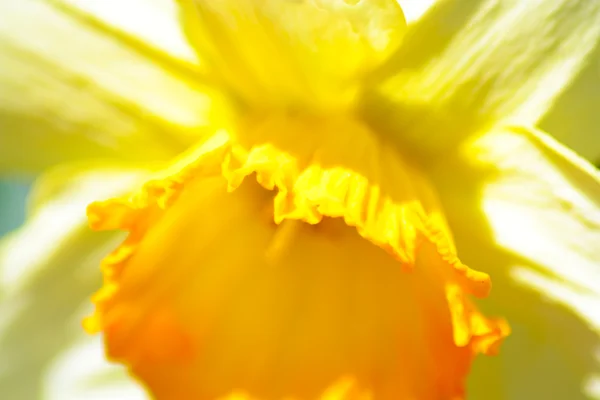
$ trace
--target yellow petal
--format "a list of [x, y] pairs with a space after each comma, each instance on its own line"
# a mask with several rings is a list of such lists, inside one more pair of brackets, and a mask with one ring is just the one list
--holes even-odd
[[378, 100], [368, 107], [373, 119], [378, 120], [379, 113], [394, 110], [391, 120], [379, 121], [394, 135], [400, 135], [407, 143], [424, 152], [441, 152], [487, 126], [509, 120], [524, 124], [534, 124], [547, 112], [556, 98], [568, 85], [585, 64], [589, 56], [600, 40], [600, 3], [583, 0], [531, 1], [517, 2], [490, 0], [470, 1], [450, 0], [438, 3], [409, 29], [401, 48], [376, 78], [383, 80], [378, 93], [389, 103], [386, 108]]
[[[118, 195], [126, 187], [130, 187], [143, 175], [144, 171], [107, 168], [103, 170], [74, 170], [40, 178], [41, 185], [54, 187], [51, 195], [48, 191], [44, 203], [34, 208], [24, 226], [2, 240], [0, 248], [0, 350], [1, 357], [0, 384], [4, 396], [15, 400], [48, 399], [41, 394], [43, 386], [52, 384], [53, 363], [59, 355], [84, 337], [81, 333], [79, 320], [86, 311], [89, 292], [102, 281], [97, 270], [97, 264], [107, 249], [113, 247], [120, 235], [92, 233], [87, 226], [84, 205], [97, 196]], [[54, 176], [62, 178], [61, 182], [46, 182]]]
[[[218, 399], [296, 398], [300, 399], [401, 398], [433, 399], [463, 397], [463, 382], [474, 354], [493, 354], [509, 329], [505, 322], [487, 320], [475, 309], [468, 295], [485, 296], [491, 287], [488, 276], [468, 268], [457, 259], [453, 242], [434, 194], [421, 172], [373, 134], [368, 127], [351, 118], [299, 118], [288, 115], [257, 116], [244, 121], [234, 133], [221, 132], [196, 150], [197, 159], [165, 178], [148, 183], [144, 190], [127, 198], [92, 204], [89, 209], [90, 222], [95, 229], [124, 229], [130, 232], [128, 239], [103, 261], [104, 285], [94, 298], [96, 313], [85, 322], [87, 330], [104, 332], [108, 356], [127, 365], [158, 399]], [[350, 145], [341, 147], [336, 139], [342, 131]]]
[[483, 306], [491, 312], [506, 315], [516, 333], [503, 347], [499, 364], [486, 363], [484, 359], [475, 367], [471, 382], [474, 398], [505, 399], [519, 398], [527, 393], [544, 398], [581, 398], [586, 382], [599, 367], [594, 352], [600, 343], [600, 285], [600, 181], [597, 170], [541, 132], [519, 128], [493, 131], [471, 143], [465, 151], [466, 156], [463, 160], [447, 158], [437, 166], [433, 175], [463, 259], [477, 265], [490, 274], [497, 286]]
[[237, 97], [254, 107], [277, 106], [281, 107], [322, 109], [349, 107], [361, 89], [359, 78], [386, 59], [399, 43], [404, 31], [405, 23], [402, 11], [395, 0], [337, 1], [328, 0], [306, 1], [282, 1], [278, 0], [254, 1], [223, 0], [218, 2], [203, 0], [180, 0], [183, 22], [190, 41], [211, 68], [211, 73]]
[[[63, 161], [96, 158], [124, 159], [138, 161], [155, 161], [167, 158], [178, 152], [204, 132], [202, 128], [218, 119], [218, 110], [213, 109], [213, 97], [197, 82], [195, 74], [159, 52], [154, 52], [133, 36], [87, 15], [69, 12], [70, 8], [61, 8], [50, 2], [25, 0], [14, 4], [2, 3], [0, 11], [4, 21], [0, 29], [0, 170], [34, 172]], [[140, 12], [137, 18], [144, 18], [147, 13]]]

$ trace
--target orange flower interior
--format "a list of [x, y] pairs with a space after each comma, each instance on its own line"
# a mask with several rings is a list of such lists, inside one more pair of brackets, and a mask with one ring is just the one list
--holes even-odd
[[192, 399], [444, 399], [464, 397], [464, 381], [476, 353], [493, 354], [509, 330], [505, 322], [485, 319], [473, 306], [468, 296], [485, 297], [490, 289], [490, 277], [460, 264], [435, 194], [423, 174], [362, 123], [347, 116], [323, 119], [280, 115], [249, 118], [234, 132], [218, 132], [164, 174], [127, 199], [115, 199], [90, 205], [88, 212], [93, 229], [121, 229], [129, 231], [129, 238], [103, 262], [104, 286], [95, 296], [96, 312], [85, 324], [89, 332], [103, 331], [109, 358], [126, 364], [157, 399], [181, 400]]

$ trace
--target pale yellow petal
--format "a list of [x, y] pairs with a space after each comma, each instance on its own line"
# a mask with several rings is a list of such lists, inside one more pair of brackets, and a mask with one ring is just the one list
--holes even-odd
[[184, 35], [178, 19], [176, 2], [172, 0], [129, 0], [125, 2], [117, 2], [101, 0], [48, 0], [54, 5], [68, 13], [82, 17], [95, 19], [98, 23], [103, 24], [122, 32], [131, 39], [140, 41], [140, 44], [149, 50], [159, 52], [163, 61], [180, 62], [182, 67], [194, 68], [202, 64], [197, 55], [189, 44]]
[[[600, 172], [571, 151], [541, 132], [523, 128], [513, 128], [491, 133], [474, 142], [467, 153], [485, 165], [493, 165], [500, 175], [485, 184], [482, 190], [482, 208], [489, 221], [499, 245], [543, 266], [541, 272], [549, 273], [577, 288], [600, 297], [600, 205]], [[594, 322], [600, 332], [600, 320]]]
[[[483, 127], [511, 120], [518, 120], [520, 124], [534, 124], [545, 114], [559, 94], [564, 91], [588, 60], [591, 53], [600, 40], [600, 2], [586, 0], [526, 1], [484, 0], [446, 0], [438, 3], [414, 24], [410, 27], [399, 52], [373, 80], [384, 79], [375, 97], [380, 96], [391, 104], [382, 105], [380, 99], [368, 105], [368, 113], [393, 135], [400, 135], [409, 144], [423, 151], [440, 152]], [[380, 113], [394, 110], [392, 119], [384, 124], [379, 117]]]
[[[0, 9], [4, 21], [0, 26], [0, 170], [33, 172], [66, 160], [77, 160], [94, 157], [143, 161], [155, 161], [167, 158], [178, 152], [203, 133], [201, 129], [218, 119], [212, 95], [200, 84], [198, 75], [184, 63], [156, 50], [135, 32], [124, 31], [91, 15], [48, 1], [23, 0], [16, 2], [1, 2]], [[136, 20], [154, 24], [150, 5], [139, 2]], [[157, 13], [168, 21], [170, 14]]]
[[146, 400], [150, 397], [141, 386], [134, 381], [124, 369], [106, 361], [100, 338], [88, 336], [84, 338], [80, 338], [59, 354], [52, 363], [44, 380], [40, 400], [100, 400], [104, 399], [117, 400]]
[[461, 258], [489, 273], [495, 284], [488, 304], [481, 304], [489, 312], [503, 314], [511, 323], [514, 334], [503, 349], [499, 362], [479, 361], [474, 367], [471, 382], [473, 398], [500, 399], [556, 398], [583, 399], [584, 388], [592, 374], [598, 371], [599, 364], [593, 353], [600, 345], [600, 238], [600, 180], [596, 169], [540, 131], [512, 128], [492, 132], [469, 144], [462, 158], [449, 157], [437, 165], [432, 171], [459, 248]]
[[574, 150], [598, 167], [600, 167], [600, 134], [598, 130], [600, 123], [600, 114], [597, 109], [600, 102], [600, 46], [597, 46], [589, 58], [589, 62], [568, 88], [562, 93], [554, 103], [552, 107], [540, 122], [540, 127], [550, 133], [554, 137]]
[[[85, 336], [81, 328], [80, 319], [90, 310], [87, 304], [90, 294], [101, 282], [100, 272], [97, 267], [104, 254], [120, 239], [121, 235], [92, 233], [88, 228], [85, 213], [86, 204], [98, 196], [117, 195], [144, 176], [145, 171], [108, 168], [102, 170], [71, 170], [70, 179], [62, 182], [44, 183], [45, 178], [41, 177], [42, 185], [53, 186], [52, 195], [48, 191], [44, 202], [33, 209], [24, 226], [1, 241], [0, 250], [0, 386], [3, 395], [12, 400], [25, 400], [38, 399], [43, 387], [53, 384], [56, 372], [51, 368], [57, 357]], [[63, 179], [68, 174], [58, 174]]]

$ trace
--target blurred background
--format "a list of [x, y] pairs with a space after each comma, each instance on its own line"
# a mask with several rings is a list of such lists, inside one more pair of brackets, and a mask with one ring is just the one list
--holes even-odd
[[24, 177], [20, 179], [10, 179], [3, 177], [0, 181], [0, 235], [4, 235], [16, 228], [24, 221], [26, 199], [30, 185], [32, 181], [33, 177]]

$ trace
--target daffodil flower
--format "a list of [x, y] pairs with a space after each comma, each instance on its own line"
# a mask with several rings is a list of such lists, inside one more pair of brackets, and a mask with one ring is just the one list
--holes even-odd
[[[530, 368], [530, 356], [500, 345], [513, 326], [516, 343], [528, 340], [521, 327], [543, 320], [542, 332], [565, 332], [581, 325], [576, 319], [558, 327], [530, 287], [567, 306], [592, 325], [585, 335], [567, 336], [568, 347], [584, 346], [585, 358], [597, 342], [600, 270], [600, 179], [596, 169], [534, 127], [582, 67], [600, 39], [600, 7], [593, 2], [472, 2], [464, 28], [450, 36], [440, 21], [458, 2], [441, 3], [408, 27], [402, 9], [395, 0], [321, 1], [180, 0], [176, 3], [138, 3], [139, 19], [124, 18], [124, 11], [96, 1], [28, 2], [9, 8], [14, 15], [45, 19], [37, 35], [15, 35], [9, 24], [4, 33], [7, 53], [18, 67], [26, 60], [53, 61], [49, 90], [42, 92], [24, 81], [22, 68], [3, 67], [7, 87], [54, 96], [28, 95], [26, 105], [11, 97], [16, 134], [3, 134], [3, 167], [35, 170], [71, 160], [43, 177], [33, 193], [31, 222], [7, 242], [2, 259], [7, 325], [19, 326], [21, 293], [46, 288], [28, 266], [43, 263], [65, 265], [71, 272], [115, 246], [102, 262], [103, 286], [93, 297], [96, 311], [83, 323], [88, 332], [102, 332], [107, 357], [122, 364], [156, 399], [390, 399], [529, 398], [529, 380], [516, 389], [501, 368]], [[587, 358], [582, 370], [556, 384], [572, 399], [592, 373]], [[41, 133], [26, 127], [32, 115], [57, 116], [54, 131]], [[79, 211], [92, 200], [87, 213], [92, 229], [128, 231], [126, 239], [86, 231]], [[56, 285], [28, 307], [41, 314], [44, 302], [61, 294]], [[43, 41], [75, 36], [77, 42], [48, 51]], [[25, 160], [14, 149], [39, 146], [40, 156]], [[45, 364], [66, 339], [59, 335], [39, 363]], [[14, 343], [14, 333], [0, 337], [0, 343]], [[49, 323], [42, 318], [29, 323], [43, 328]], [[48, 225], [69, 233], [60, 237]], [[36, 252], [24, 253], [33, 241]], [[475, 357], [500, 352], [497, 358]], [[568, 348], [557, 354], [576, 354]]]

